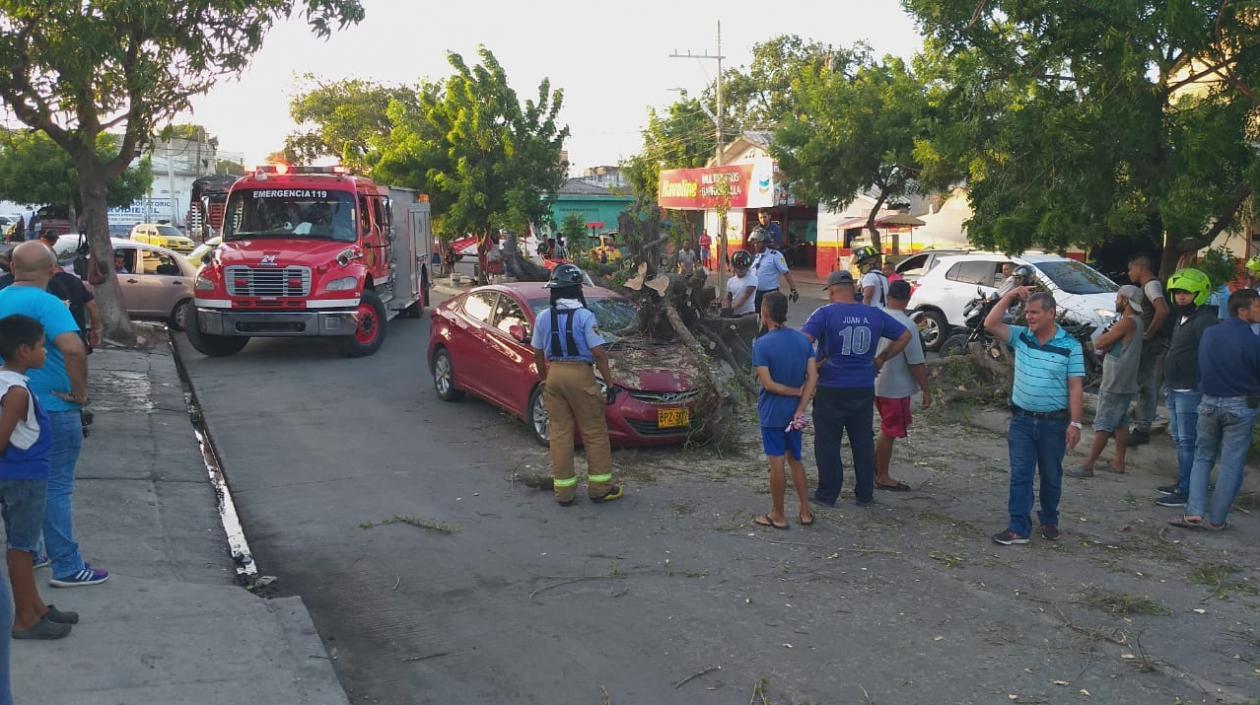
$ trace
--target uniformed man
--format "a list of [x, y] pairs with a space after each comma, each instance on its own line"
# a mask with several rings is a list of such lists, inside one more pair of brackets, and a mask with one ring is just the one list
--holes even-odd
[[[618, 392], [613, 385], [604, 341], [596, 329], [596, 317], [585, 305], [582, 289], [584, 275], [576, 265], [564, 264], [555, 268], [548, 284], [551, 306], [537, 317], [532, 342], [539, 377], [544, 386], [543, 397], [549, 417], [549, 446], [555, 497], [563, 507], [575, 502], [577, 479], [574, 467], [574, 425], [580, 429], [588, 466], [588, 495], [593, 502], [601, 503], [620, 499], [624, 493], [622, 487], [613, 483], [609, 437], [605, 417], [605, 405], [612, 405]], [[602, 392], [591, 365], [597, 366], [605, 384]]]

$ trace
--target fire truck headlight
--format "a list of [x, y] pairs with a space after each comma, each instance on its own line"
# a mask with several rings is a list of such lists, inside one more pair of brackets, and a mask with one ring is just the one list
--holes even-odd
[[198, 275], [195, 280], [195, 289], [199, 291], [213, 291], [215, 287], [214, 283], [210, 280], [200, 275]]
[[333, 280], [326, 285], [325, 290], [330, 292], [341, 291], [352, 291], [357, 289], [358, 283], [356, 277], [344, 277]]

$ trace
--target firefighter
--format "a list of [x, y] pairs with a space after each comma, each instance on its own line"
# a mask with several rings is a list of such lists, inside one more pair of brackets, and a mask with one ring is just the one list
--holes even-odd
[[[550, 308], [538, 315], [532, 339], [536, 366], [543, 389], [544, 404], [549, 417], [549, 446], [555, 498], [564, 507], [575, 502], [577, 481], [574, 465], [574, 426], [580, 429], [587, 461], [589, 498], [596, 503], [615, 501], [624, 495], [623, 487], [613, 483], [610, 446], [604, 407], [615, 402], [617, 391], [613, 385], [604, 341], [597, 331], [595, 314], [586, 308], [582, 288], [584, 274], [576, 265], [563, 264], [555, 268], [546, 287], [550, 290]], [[595, 375], [591, 365], [597, 366], [605, 383], [602, 388]]]

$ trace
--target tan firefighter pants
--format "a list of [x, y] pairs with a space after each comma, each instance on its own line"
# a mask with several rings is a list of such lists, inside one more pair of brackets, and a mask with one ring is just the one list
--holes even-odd
[[604, 497], [612, 487], [611, 452], [605, 416], [605, 399], [597, 384], [592, 366], [586, 362], [550, 362], [543, 398], [549, 418], [550, 458], [556, 501], [567, 502], [575, 499], [577, 480], [574, 465], [575, 424], [580, 431], [587, 461], [589, 495], [595, 498]]

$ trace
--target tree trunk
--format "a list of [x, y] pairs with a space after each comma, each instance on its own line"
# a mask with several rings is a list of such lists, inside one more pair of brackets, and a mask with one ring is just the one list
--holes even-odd
[[871, 243], [876, 251], [882, 253], [882, 249], [881, 236], [875, 224], [880, 210], [887, 199], [887, 191], [881, 188], [879, 196], [869, 212], [866, 226], [871, 234]]
[[105, 337], [129, 345], [134, 342], [135, 336], [130, 318], [123, 304], [118, 280], [113, 266], [114, 256], [110, 237], [107, 213], [107, 199], [108, 181], [100, 167], [94, 163], [93, 155], [85, 159], [75, 159], [79, 175], [80, 196], [83, 207], [83, 223], [87, 233], [91, 256], [92, 267], [96, 267], [97, 271], [88, 270], [88, 278], [94, 281], [100, 280], [100, 284], [94, 284], [93, 291], [100, 310]]

